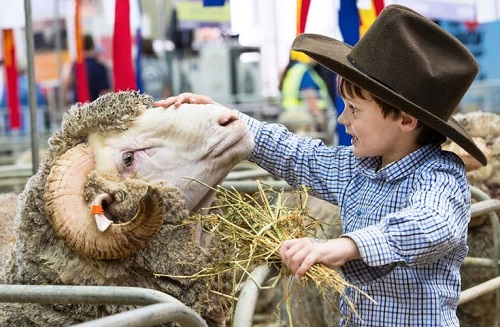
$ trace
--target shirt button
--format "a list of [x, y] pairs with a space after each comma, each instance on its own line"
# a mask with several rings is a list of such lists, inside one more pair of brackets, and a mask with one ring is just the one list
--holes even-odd
[[359, 208], [356, 212], [356, 214], [358, 217], [362, 215], [362, 212]]

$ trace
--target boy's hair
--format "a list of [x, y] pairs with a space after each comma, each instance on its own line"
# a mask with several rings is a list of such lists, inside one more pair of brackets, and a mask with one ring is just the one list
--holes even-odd
[[[429, 144], [440, 144], [446, 141], [446, 136], [418, 121], [418, 127], [420, 132], [416, 140], [417, 144], [421, 146]], [[348, 80], [337, 74], [337, 91], [340, 96], [344, 98], [349, 97], [358, 97], [367, 100], [365, 95], [363, 93], [363, 89], [354, 84]], [[381, 109], [384, 117], [392, 116], [396, 118], [400, 116], [402, 111], [399, 109], [387, 103], [370, 93], [368, 93], [374, 100]]]

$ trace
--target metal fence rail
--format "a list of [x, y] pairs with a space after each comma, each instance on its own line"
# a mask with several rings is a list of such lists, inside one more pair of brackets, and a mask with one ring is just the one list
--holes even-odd
[[159, 324], [167, 322], [175, 322], [179, 324], [183, 327], [207, 327], [207, 325], [204, 321], [193, 315], [193, 311], [183, 304], [163, 303], [157, 303], [140, 308], [128, 311], [80, 324], [74, 325], [72, 327], [107, 327], [111, 326], [130, 327], [143, 327], [156, 326]]
[[261, 290], [267, 280], [275, 274], [275, 269], [266, 265], [262, 265], [255, 268], [245, 282], [240, 292], [236, 306], [232, 326], [237, 327], [251, 327], [253, 324], [253, 317], [257, 301]]
[[[10, 136], [0, 135], [0, 165], [9, 165], [14, 164], [20, 155], [26, 152], [27, 153], [31, 152], [31, 141], [28, 135], [14, 135]], [[40, 145], [40, 149], [44, 149], [48, 147], [48, 141], [49, 135], [43, 134], [39, 134], [38, 138]]]
[[78, 326], [94, 327], [107, 326], [135, 326], [139, 327], [154, 326], [164, 322], [175, 321], [183, 327], [208, 327], [198, 313], [170, 295], [159, 291], [149, 289], [133, 287], [95, 286], [36, 285], [0, 285], [0, 302], [21, 303], [34, 303], [51, 304], [55, 303], [74, 304], [139, 305], [145, 305], [145, 307], [80, 324]]

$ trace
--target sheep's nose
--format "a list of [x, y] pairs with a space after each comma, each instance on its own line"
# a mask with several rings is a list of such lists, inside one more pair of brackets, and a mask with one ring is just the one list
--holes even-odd
[[220, 126], [224, 127], [228, 126], [232, 123], [240, 119], [239, 118], [236, 114], [231, 114], [229, 115], [224, 115], [219, 118], [218, 123]]

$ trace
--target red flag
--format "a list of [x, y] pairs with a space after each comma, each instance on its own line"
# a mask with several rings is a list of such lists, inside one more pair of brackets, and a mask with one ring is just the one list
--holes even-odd
[[4, 65], [5, 65], [7, 92], [6, 94], [7, 98], [7, 103], [9, 115], [10, 127], [11, 130], [20, 130], [20, 111], [18, 78], [14, 34], [12, 29], [4, 29], [3, 32]]
[[75, 82], [76, 100], [83, 103], [89, 101], [90, 101], [90, 93], [88, 85], [87, 74], [84, 57], [83, 50], [83, 38], [81, 26], [80, 10], [81, 4], [81, 0], [75, 0], [75, 31], [76, 49], [75, 74]]
[[297, 35], [300, 34], [304, 33], [306, 24], [311, 0], [297, 0]]
[[373, 0], [373, 6], [375, 10], [376, 16], [378, 16], [383, 9], [384, 7], [384, 0]]
[[114, 88], [115, 91], [124, 90], [136, 90], [136, 82], [132, 57], [132, 42], [130, 22], [130, 9], [129, 0], [116, 0], [115, 7], [115, 17], [113, 41], [113, 66]]

